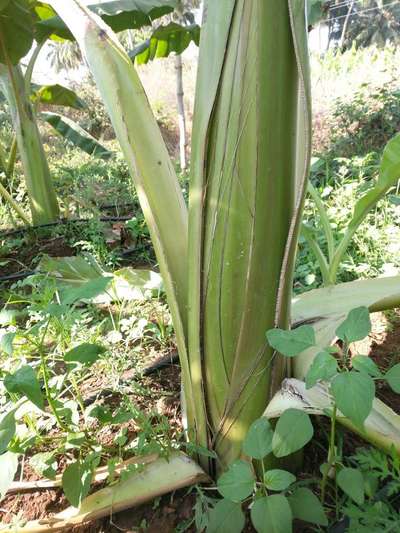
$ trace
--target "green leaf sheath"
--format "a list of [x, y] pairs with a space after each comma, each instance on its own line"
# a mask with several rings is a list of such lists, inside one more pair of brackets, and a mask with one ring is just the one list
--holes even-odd
[[301, 131], [301, 142], [296, 142], [299, 124], [296, 117], [304, 111], [304, 102], [298, 107], [299, 88], [304, 95], [304, 84], [299, 82], [306, 66], [299, 67], [300, 54], [299, 27], [291, 28], [291, 14], [304, 25], [304, 2], [287, 2], [225, 0], [208, 3], [206, 20], [201, 33], [199, 66], [193, 134], [189, 224], [189, 348], [191, 369], [199, 388], [196, 394], [205, 398], [209, 428], [204, 444], [212, 445], [227, 464], [239, 455], [241, 443], [251, 423], [262, 414], [270, 395], [276, 390], [287, 369], [287, 363], [266, 343], [265, 332], [276, 326], [287, 328], [292, 276], [293, 242], [297, 241], [297, 220], [304, 194], [303, 167], [308, 165], [308, 150], [304, 145], [307, 132]]
[[[129, 58], [115, 36], [103, 22], [76, 0], [66, 3], [62, 0], [52, 0], [50, 3], [71, 29], [88, 63], [113, 124], [114, 129], [136, 187], [139, 199], [153, 242], [173, 319], [185, 382], [184, 386], [188, 418], [192, 428], [195, 408], [191, 385], [191, 380], [186, 353], [187, 327], [187, 246], [188, 239], [187, 210], [178, 180], [160, 131], [139, 78]], [[109, 8], [103, 3], [103, 9]]]

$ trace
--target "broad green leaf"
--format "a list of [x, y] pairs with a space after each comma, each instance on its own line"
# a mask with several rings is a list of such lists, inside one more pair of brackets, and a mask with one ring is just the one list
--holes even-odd
[[56, 475], [58, 465], [53, 452], [42, 452], [34, 455], [30, 458], [29, 462], [30, 466], [34, 469], [37, 474], [41, 476], [44, 476], [49, 479], [54, 479]]
[[348, 343], [361, 340], [368, 336], [371, 330], [371, 324], [368, 307], [358, 307], [358, 308], [351, 310], [348, 314], [344, 322], [337, 328], [336, 333], [340, 339]]
[[373, 380], [369, 375], [353, 371], [341, 373], [333, 379], [331, 386], [331, 390], [335, 400], [338, 409], [356, 425], [361, 428], [365, 420], [371, 412], [373, 401], [375, 394], [375, 385]]
[[336, 374], [338, 369], [337, 360], [331, 355], [327, 351], [323, 351], [317, 354], [312, 364], [307, 373], [305, 380], [307, 389], [312, 388], [319, 380], [324, 381], [328, 381]]
[[207, 527], [207, 533], [241, 533], [245, 524], [245, 516], [242, 510], [240, 503], [235, 503], [227, 499], [223, 499], [216, 504], [214, 508], [210, 511], [209, 518], [209, 523]]
[[18, 468], [18, 454], [11, 452], [6, 452], [0, 456], [0, 473], [1, 471], [0, 480], [0, 500], [2, 500], [6, 494], [13, 482], [16, 473]]
[[78, 96], [73, 90], [58, 84], [54, 84], [37, 87], [32, 96], [33, 99], [43, 104], [69, 107], [77, 109], [85, 109], [87, 106]]
[[44, 256], [38, 266], [38, 271], [47, 273], [68, 286], [80, 286], [90, 280], [99, 278], [105, 275], [105, 273], [94, 257], [88, 253], [83, 256], [61, 257], [56, 257]]
[[73, 507], [78, 507], [89, 491], [93, 474], [86, 464], [77, 461], [77, 462], [70, 464], [65, 470], [62, 476], [62, 487], [66, 497]]
[[0, 0], [0, 11], [4, 10], [7, 6], [9, 4], [10, 0]]
[[293, 483], [296, 481], [296, 477], [292, 474], [284, 470], [278, 469], [274, 469], [266, 471], [264, 478], [264, 482], [267, 488], [267, 489], [275, 491], [282, 491], [286, 489]]
[[167, 26], [159, 26], [152, 34], [150, 38], [136, 47], [127, 55], [139, 65], [145, 64], [149, 61], [155, 58], [163, 58], [167, 57], [172, 53], [180, 54], [193, 42], [198, 46], [200, 37], [200, 27], [196, 24], [188, 26], [183, 26], [174, 22], [170, 22]]
[[[162, 290], [163, 285], [161, 276], [157, 273], [149, 270], [135, 269], [129, 267], [120, 269], [116, 271], [112, 274], [104, 271], [97, 262], [94, 257], [89, 254], [85, 254], [85, 256], [78, 256], [61, 258], [56, 258], [45, 256], [41, 261], [38, 267], [39, 272], [45, 272], [55, 280], [60, 288], [80, 287], [89, 281], [105, 277], [112, 277], [112, 281], [106, 290], [96, 296], [92, 299], [93, 303], [109, 303], [115, 300], [143, 300]], [[70, 291], [64, 292], [68, 295]]]
[[79, 432], [75, 433], [68, 433], [67, 437], [67, 441], [68, 447], [76, 448], [80, 448], [83, 443], [85, 442], [86, 438], [85, 433], [83, 432]]
[[16, 430], [15, 413], [14, 409], [3, 416], [0, 422], [0, 455], [4, 453], [7, 449], [8, 445], [15, 435]]
[[282, 354], [289, 357], [293, 357], [305, 350], [315, 345], [315, 336], [314, 329], [308, 325], [304, 325], [289, 331], [276, 328], [268, 331], [266, 335], [270, 346]]
[[252, 458], [261, 460], [272, 451], [272, 446], [273, 430], [268, 420], [264, 417], [263, 417], [253, 422], [248, 431], [243, 443], [243, 452]]
[[[107, 0], [100, 2], [91, 2], [87, 4], [90, 9], [101, 17], [116, 33], [127, 29], [137, 29], [147, 25], [151, 25], [152, 21], [173, 11], [176, 4], [176, 0]], [[54, 34], [62, 38], [72, 39], [72, 35], [59, 17], [55, 16], [42, 21], [37, 24], [39, 35], [46, 35]]]
[[104, 292], [110, 284], [113, 278], [111, 277], [99, 277], [99, 278], [91, 280], [79, 286], [66, 291], [62, 295], [62, 304], [69, 305], [81, 300], [85, 301], [89, 301], [93, 299]]
[[395, 365], [386, 372], [385, 377], [386, 380], [393, 391], [400, 394], [400, 363]]
[[163, 288], [162, 278], [157, 272], [141, 269], [135, 269], [128, 267], [114, 271], [113, 292], [118, 300], [143, 300], [150, 296], [154, 293], [158, 294]]
[[39, 115], [40, 118], [52, 126], [63, 138], [90, 155], [104, 159], [109, 159], [114, 154], [102, 145], [91, 135], [82, 128], [75, 122], [69, 118], [57, 113], [51, 112], [41, 112]]
[[50, 316], [56, 318], [62, 318], [62, 316], [67, 314], [70, 309], [67, 305], [63, 305], [56, 303], [50, 303], [43, 311]]
[[292, 533], [292, 512], [288, 501], [286, 497], [282, 495], [273, 495], [257, 499], [254, 503], [251, 509], [251, 520], [257, 532], [258, 533]]
[[324, 13], [323, 7], [327, 4], [325, 0], [307, 0], [307, 21], [309, 26], [313, 26], [319, 23], [323, 17]]
[[315, 494], [310, 489], [303, 487], [297, 489], [292, 495], [288, 497], [289, 503], [293, 514], [293, 518], [323, 526], [328, 526], [328, 521], [321, 503]]
[[42, 393], [40, 384], [38, 380], [35, 372], [31, 366], [25, 365], [18, 369], [15, 373], [6, 375], [4, 379], [4, 385], [7, 391], [25, 396], [40, 409], [44, 409], [44, 398]]
[[275, 428], [272, 444], [273, 452], [276, 457], [283, 457], [292, 454], [305, 446], [311, 439], [313, 435], [313, 427], [308, 414], [296, 409], [290, 408], [285, 411], [280, 417]]
[[362, 474], [360, 470], [353, 468], [344, 468], [340, 470], [337, 476], [337, 482], [338, 486], [342, 489], [344, 493], [353, 499], [357, 504], [362, 505], [364, 502], [364, 479]]
[[367, 356], [359, 355], [355, 355], [357, 356], [352, 357], [351, 361], [352, 367], [360, 372], [363, 372], [373, 377], [377, 378], [383, 376], [378, 367], [372, 359]]
[[[16, 65], [29, 51], [32, 45], [34, 36], [33, 21], [33, 16], [29, 6], [28, 0], [10, 0], [6, 6], [0, 12], [0, 31], [5, 44], [6, 52], [12, 64]], [[6, 64], [6, 59], [1, 48], [0, 48], [0, 63]]]
[[2, 333], [0, 339], [0, 350], [4, 352], [8, 355], [11, 356], [13, 352], [13, 341], [16, 335], [14, 332], [8, 332], [6, 333]]
[[387, 197], [390, 202], [395, 205], [398, 206], [400, 205], [400, 196], [392, 194], [391, 195], [387, 195], [389, 196]]
[[107, 406], [96, 405], [96, 406], [90, 408], [88, 412], [88, 416], [97, 419], [100, 423], [101, 424], [107, 424], [112, 422], [113, 420], [113, 415], [109, 407]]
[[105, 348], [99, 345], [87, 343], [84, 343], [75, 347], [69, 351], [64, 355], [64, 361], [69, 362], [78, 362], [85, 365], [90, 366], [99, 359], [100, 355], [105, 352]]
[[229, 466], [229, 469], [219, 477], [217, 484], [218, 490], [223, 497], [234, 502], [240, 502], [252, 494], [255, 482], [254, 474], [251, 466], [249, 463], [242, 460], [237, 460]]

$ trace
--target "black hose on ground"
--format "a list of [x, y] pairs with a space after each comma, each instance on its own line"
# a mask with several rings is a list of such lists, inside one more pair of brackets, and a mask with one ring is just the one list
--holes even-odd
[[[91, 221], [96, 220], [93, 216], [92, 218], [72, 219], [60, 219], [57, 221], [49, 223], [22, 227], [17, 229], [4, 232], [0, 232], [0, 239], [10, 237], [21, 234], [38, 229], [42, 229], [64, 225], [72, 223], [87, 223]], [[104, 216], [97, 219], [101, 222], [111, 222], [128, 221], [132, 219], [133, 215], [126, 215], [122, 216]]]

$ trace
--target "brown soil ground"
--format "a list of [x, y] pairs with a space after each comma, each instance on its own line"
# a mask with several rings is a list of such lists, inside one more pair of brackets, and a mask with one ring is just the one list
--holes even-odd
[[[192, 518], [195, 495], [189, 490], [182, 490], [137, 508], [124, 511], [78, 528], [73, 528], [75, 533], [116, 533], [122, 531], [129, 533], [170, 533], [179, 531], [183, 524]], [[180, 370], [178, 365], [172, 365], [144, 379], [143, 385], [152, 391], [151, 405], [141, 397], [130, 396], [142, 409], [153, 408], [168, 417], [172, 430], [178, 434], [181, 430], [180, 413]], [[400, 361], [400, 311], [388, 314], [378, 313], [372, 315], [373, 331], [366, 341], [354, 347], [355, 352], [370, 355], [383, 370]], [[18, 516], [24, 520], [32, 520], [48, 517], [66, 508], [68, 504], [60, 489], [37, 491], [20, 495], [10, 495], [0, 503], [0, 523], [8, 523]], [[309, 474], [314, 472], [317, 476], [319, 467], [326, 459], [326, 434], [329, 426], [324, 418], [315, 418], [316, 439], [306, 448], [303, 463], [303, 470]], [[55, 256], [70, 255], [72, 250], [62, 239], [57, 238], [37, 242], [35, 246], [18, 252], [18, 260], [27, 266], [37, 256], [38, 250]], [[84, 399], [98, 393], [109, 385], [106, 377], [93, 376], [93, 380], [88, 380], [82, 391]], [[396, 412], [400, 413], [400, 396], [393, 393], [385, 384], [378, 389], [378, 396], [388, 403]], [[344, 440], [344, 453], [351, 455], [354, 450], [364, 444], [358, 437], [346, 432]], [[38, 479], [26, 461], [22, 478], [24, 481]], [[105, 404], [115, 406], [119, 404], [120, 398], [116, 393], [103, 399]], [[314, 530], [297, 523], [294, 532], [303, 533]], [[128, 434], [132, 439], [137, 429], [132, 423], [127, 423]], [[111, 434], [99, 434], [99, 439], [105, 442], [114, 438]], [[10, 268], [8, 264], [0, 268], [0, 274], [8, 273]], [[128, 380], [135, 374], [132, 368], [132, 376], [128, 370], [124, 378]], [[186, 531], [195, 532], [196, 528], [192, 524]], [[248, 526], [247, 531], [254, 531]]]

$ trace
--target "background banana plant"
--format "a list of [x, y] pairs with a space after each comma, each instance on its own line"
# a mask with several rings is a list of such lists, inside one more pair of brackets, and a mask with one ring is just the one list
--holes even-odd
[[[332, 296], [326, 309], [321, 307], [328, 295], [318, 291], [291, 302], [293, 269], [308, 173], [311, 140], [310, 123], [311, 110], [307, 50], [307, 25], [304, 0], [281, 2], [274, 0], [224, 0], [206, 3], [205, 25], [202, 30], [193, 135], [189, 214], [186, 208], [178, 182], [147, 99], [130, 59], [108, 26], [78, 0], [51, 0], [51, 4], [75, 37], [87, 61], [106, 106], [133, 178], [153, 241], [173, 318], [182, 368], [184, 403], [188, 437], [196, 443], [217, 451], [221, 469], [240, 455], [242, 440], [252, 422], [263, 413], [287, 376], [304, 377], [302, 364], [293, 368], [266, 343], [265, 332], [273, 327], [290, 328], [290, 321], [313, 323], [319, 337], [319, 327], [329, 343], [335, 338], [330, 324], [345, 312], [344, 305], [367, 305], [372, 310], [399, 304], [399, 279], [368, 281], [367, 299], [365, 288], [351, 283], [331, 288]], [[316, 353], [307, 353], [298, 359], [308, 364]], [[212, 473], [216, 464], [205, 464]], [[365, 436], [374, 439], [367, 429]]]
[[[66, 106], [81, 109], [86, 106], [72, 90], [56, 84], [39, 87], [31, 83], [32, 73], [37, 59], [47, 39], [60, 40], [73, 37], [49, 5], [39, 1], [17, 0], [9, 0], [0, 4], [0, 90], [7, 100], [16, 135], [16, 143], [12, 144], [13, 149], [17, 147], [23, 167], [33, 223], [40, 224], [55, 221], [59, 216], [59, 208], [36, 119], [41, 119], [53, 127], [62, 137], [91, 155], [106, 158], [112, 157], [112, 153], [103, 146], [92, 136], [69, 118], [53, 111], [39, 112], [38, 108], [41, 103], [47, 106]], [[173, 1], [135, 1], [123, 2], [114, 0], [106, 3], [93, 3], [89, 6], [94, 12], [99, 13], [117, 32], [125, 29], [139, 28], [172, 11], [175, 5]], [[12, 198], [6, 184], [2, 184], [0, 194], [26, 224], [29, 220], [21, 208]], [[6, 165], [5, 158], [1, 165], [9, 182], [11, 176], [16, 152], [10, 149], [10, 155]], [[19, 62], [31, 49], [34, 46], [26, 71], [22, 72]]]

